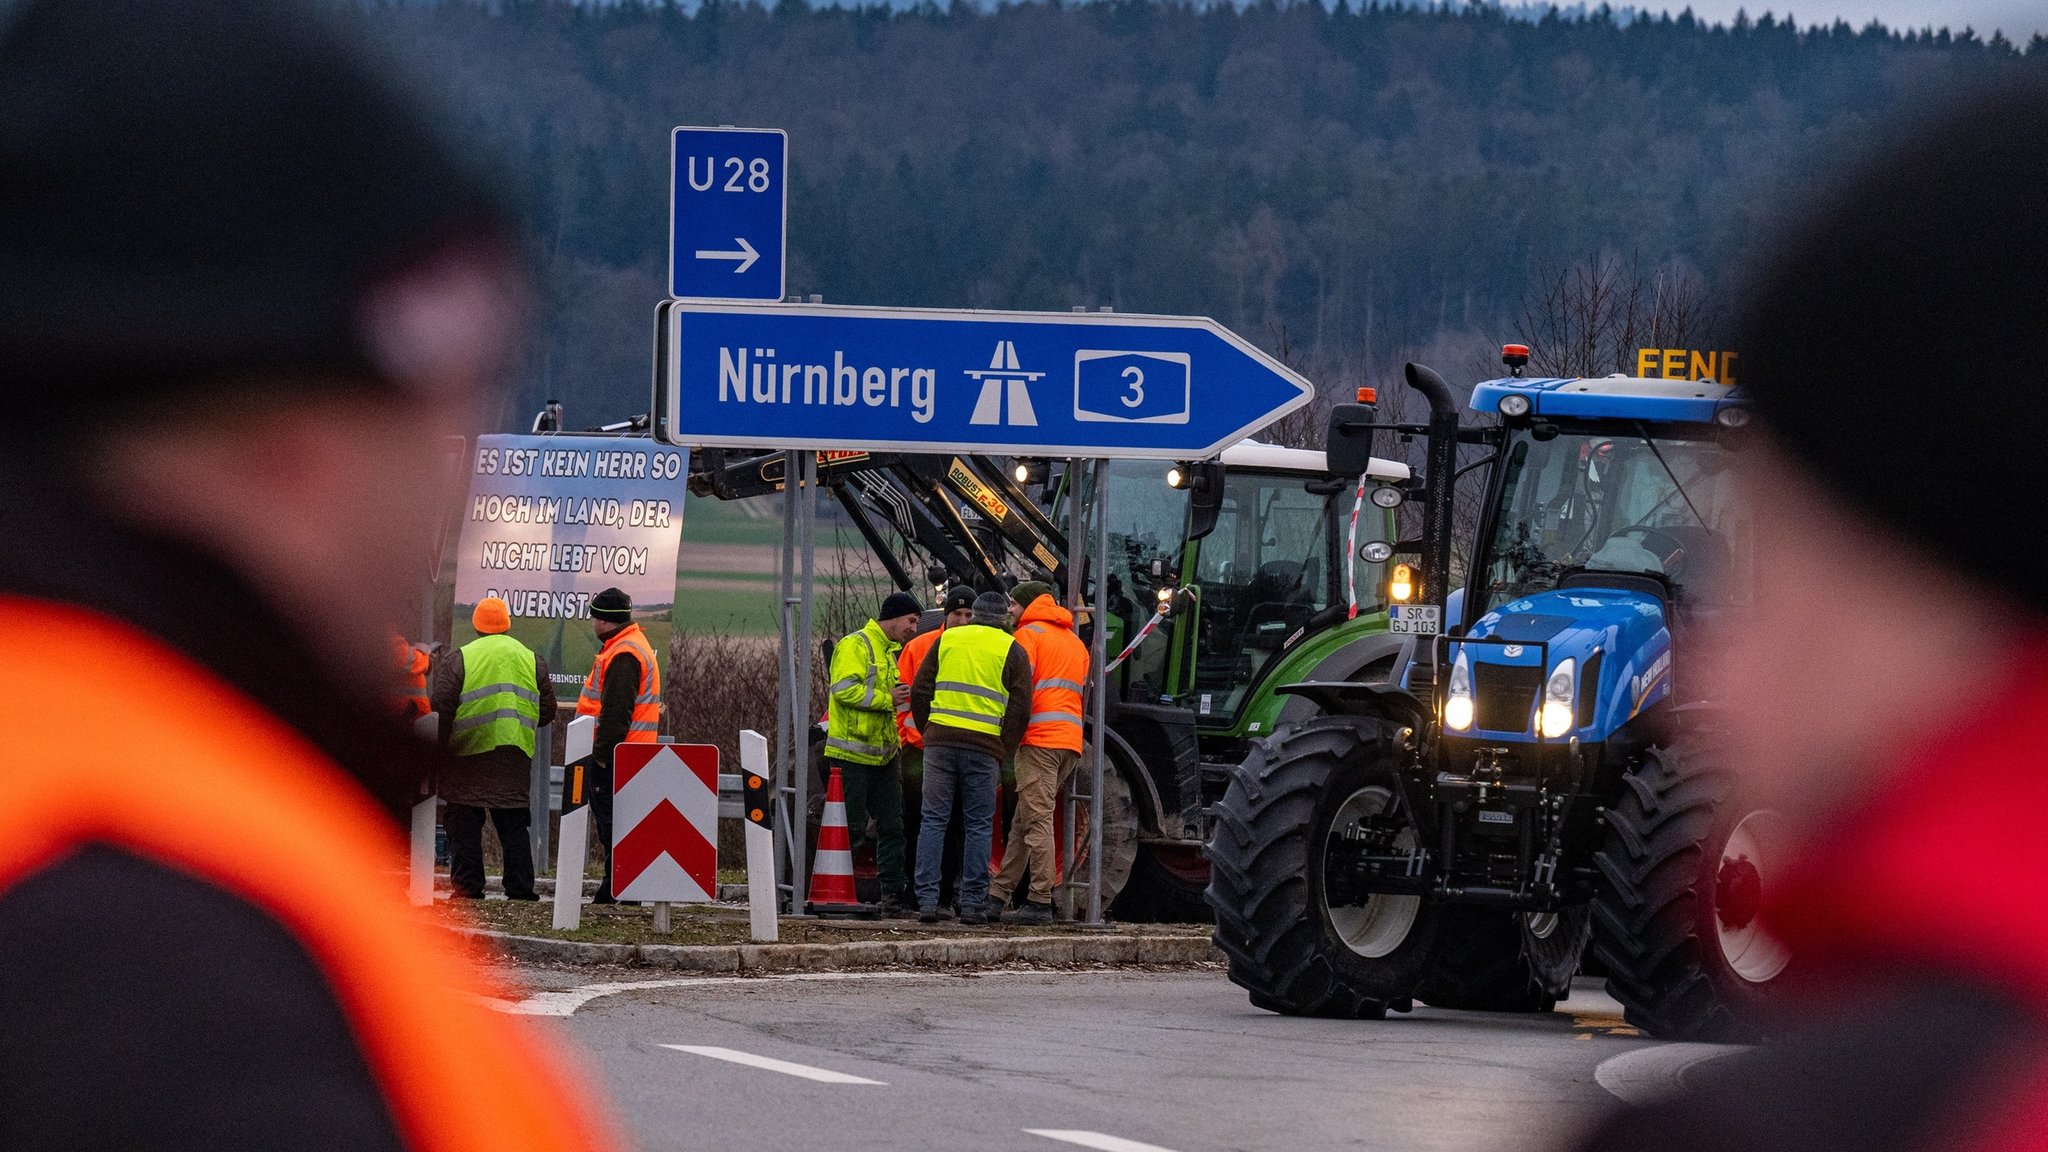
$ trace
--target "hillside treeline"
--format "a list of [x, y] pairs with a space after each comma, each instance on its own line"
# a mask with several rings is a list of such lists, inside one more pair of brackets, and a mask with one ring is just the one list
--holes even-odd
[[839, 303], [1065, 309], [1075, 305], [1212, 315], [1333, 382], [1376, 372], [1413, 348], [1477, 347], [1518, 327], [1531, 297], [1569, 266], [1605, 257], [1685, 281], [1710, 299], [1729, 291], [1766, 244], [1772, 217], [1838, 166], [1818, 159], [1880, 146], [1884, 119], [1934, 102], [1957, 83], [2048, 66], [2048, 43], [1838, 25], [1808, 29], [1769, 16], [1713, 27], [1686, 16], [1628, 21], [1312, 4], [1196, 5], [1135, 0], [890, 10], [726, 3], [593, 5], [500, 0], [372, 7], [363, 16], [418, 56], [464, 130], [519, 162], [544, 291], [509, 427], [549, 395], [565, 400], [573, 427], [645, 409], [652, 305], [664, 294], [669, 127], [719, 123], [787, 128], [791, 151], [789, 290]]

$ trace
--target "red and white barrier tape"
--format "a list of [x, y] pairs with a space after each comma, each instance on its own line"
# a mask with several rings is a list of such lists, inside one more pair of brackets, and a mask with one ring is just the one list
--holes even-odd
[[[1124, 662], [1157, 628], [1167, 615], [1167, 607], [1162, 607], [1145, 623], [1127, 646], [1115, 657], [1105, 665], [1104, 674], [1112, 672]], [[1180, 595], [1192, 592], [1192, 587], [1185, 587], [1177, 590], [1174, 600], [1178, 599]], [[1165, 603], [1170, 606], [1174, 601], [1170, 600]]]
[[1358, 612], [1358, 604], [1355, 587], [1355, 564], [1357, 557], [1357, 533], [1359, 517], [1366, 497], [1368, 474], [1362, 472], [1359, 477], [1347, 535], [1346, 558], [1347, 619], [1355, 619]]

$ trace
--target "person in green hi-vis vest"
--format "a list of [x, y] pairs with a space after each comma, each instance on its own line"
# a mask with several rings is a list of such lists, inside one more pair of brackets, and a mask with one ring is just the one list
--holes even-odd
[[871, 816], [876, 826], [876, 856], [884, 914], [905, 914], [911, 909], [895, 714], [899, 704], [907, 700], [907, 689], [897, 682], [896, 655], [915, 630], [922, 608], [907, 592], [893, 592], [886, 597], [874, 617], [838, 642], [829, 661], [827, 732], [824, 751], [827, 775], [837, 766], [844, 788], [849, 830], [857, 847]]
[[503, 886], [508, 899], [537, 900], [530, 843], [529, 777], [538, 727], [553, 719], [557, 705], [545, 660], [509, 634], [510, 614], [505, 600], [487, 596], [476, 605], [472, 620], [479, 637], [444, 659], [436, 675], [432, 701], [440, 720], [440, 738], [455, 754], [457, 766], [444, 773], [439, 791], [446, 804], [443, 820], [448, 836], [452, 893], [457, 899], [482, 899], [485, 880], [482, 855], [482, 833], [486, 815], [495, 827], [504, 855]]

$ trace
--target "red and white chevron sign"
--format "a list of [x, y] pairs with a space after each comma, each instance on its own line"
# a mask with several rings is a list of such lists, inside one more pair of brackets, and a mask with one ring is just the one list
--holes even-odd
[[618, 900], [705, 902], [715, 899], [718, 802], [718, 749], [713, 745], [621, 743], [614, 753], [614, 890]]

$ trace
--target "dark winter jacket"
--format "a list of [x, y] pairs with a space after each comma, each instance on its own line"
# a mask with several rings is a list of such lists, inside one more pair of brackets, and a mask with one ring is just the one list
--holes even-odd
[[2012, 686], [1985, 709], [1907, 754], [1906, 768], [1809, 848], [1767, 899], [1766, 921], [1792, 954], [1783, 977], [1781, 1040], [1700, 1068], [1683, 1096], [1614, 1116], [1580, 1147], [1586, 1152], [1770, 1152], [1965, 1150], [2048, 1150], [2048, 845], [2037, 800], [2048, 766], [2039, 735], [2048, 729], [2048, 659], [2011, 667], [2001, 682]]

